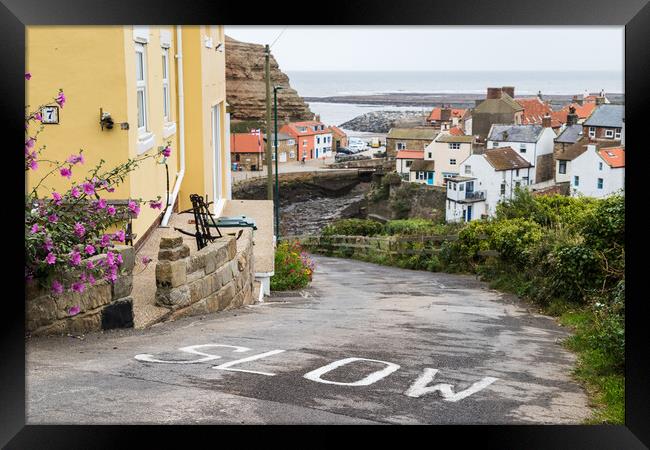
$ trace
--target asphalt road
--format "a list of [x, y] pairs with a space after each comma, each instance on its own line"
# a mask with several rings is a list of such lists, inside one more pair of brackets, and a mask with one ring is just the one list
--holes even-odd
[[575, 358], [559, 344], [569, 334], [550, 318], [532, 313], [515, 298], [491, 290], [472, 276], [441, 274], [399, 269], [334, 258], [316, 257], [317, 267], [314, 282], [303, 296], [288, 296], [237, 310], [158, 325], [146, 330], [124, 330], [74, 337], [32, 338], [27, 341], [27, 422], [31, 424], [54, 423], [186, 423], [383, 423], [428, 424], [579, 423], [591, 415], [584, 392], [570, 377]]

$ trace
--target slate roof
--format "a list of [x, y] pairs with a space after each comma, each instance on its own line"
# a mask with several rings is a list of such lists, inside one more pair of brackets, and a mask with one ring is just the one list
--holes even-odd
[[490, 130], [487, 140], [502, 142], [502, 141], [511, 142], [533, 143], [537, 141], [545, 128], [541, 125], [537, 124], [519, 125], [511, 124], [501, 125], [493, 124]]
[[575, 125], [568, 126], [553, 140], [558, 143], [567, 143], [571, 144], [575, 143], [582, 137], [583, 127], [582, 125], [577, 124]]
[[533, 167], [530, 163], [522, 157], [514, 150], [510, 147], [499, 147], [499, 148], [487, 150], [483, 155], [490, 164], [498, 171], [526, 168]]
[[586, 136], [583, 136], [571, 145], [562, 149], [554, 149], [554, 158], [558, 160], [570, 161], [575, 159], [586, 151], [589, 140]]
[[582, 125], [597, 127], [603, 127], [622, 128], [624, 115], [624, 105], [602, 104], [597, 107]]
[[433, 160], [416, 160], [411, 164], [410, 169], [410, 171], [434, 171], [434, 169], [435, 165]]
[[386, 138], [402, 139], [423, 140], [432, 140], [438, 135], [438, 131], [432, 128], [391, 128]]

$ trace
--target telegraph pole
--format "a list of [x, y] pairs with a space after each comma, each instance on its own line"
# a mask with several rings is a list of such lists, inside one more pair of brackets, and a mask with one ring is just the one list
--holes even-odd
[[270, 48], [268, 44], [265, 47], [265, 69], [266, 91], [266, 125], [265, 129], [266, 135], [266, 155], [267, 177], [267, 200], [274, 200], [273, 186], [272, 145], [270, 134], [271, 128], [271, 91], [270, 68]]

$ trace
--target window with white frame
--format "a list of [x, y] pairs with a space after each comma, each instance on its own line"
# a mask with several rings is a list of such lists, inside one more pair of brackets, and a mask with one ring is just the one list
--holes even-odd
[[616, 129], [615, 132], [615, 139], [620, 140], [621, 138], [621, 129]]
[[567, 161], [561, 160], [559, 162], [559, 166], [558, 170], [560, 174], [566, 174], [567, 165]]
[[428, 152], [428, 158], [431, 159], [432, 159], [432, 152]]
[[574, 186], [579, 186], [579, 176], [574, 176]]
[[456, 165], [456, 159], [450, 159], [449, 162], [450, 165]]
[[449, 143], [449, 149], [460, 149], [460, 143]]
[[602, 178], [598, 178], [597, 181], [597, 189], [603, 189], [604, 179]]
[[291, 146], [295, 145], [295, 141], [296, 140], [290, 139], [287, 141], [287, 145]]
[[499, 142], [493, 142], [493, 148], [495, 148], [499, 147]]
[[599, 162], [598, 165], [598, 170], [601, 171], [603, 170], [603, 162]]
[[170, 109], [171, 111], [170, 98], [169, 69], [169, 48], [162, 47], [162, 73], [163, 95], [163, 115], [165, 122], [170, 122], [171, 118]]
[[471, 174], [471, 167], [470, 165], [466, 165], [465, 168], [465, 174]]
[[418, 180], [425, 180], [425, 172], [423, 171], [418, 171]]
[[506, 184], [504, 183], [502, 183], [500, 187], [500, 193], [501, 195], [505, 195], [506, 191]]
[[589, 137], [594, 138], [596, 134], [596, 128], [594, 127], [589, 127]]
[[614, 136], [614, 130], [610, 129], [607, 129], [605, 132], [605, 137], [608, 138], [613, 138]]
[[137, 120], [138, 130], [140, 134], [146, 133], [148, 125], [147, 108], [147, 75], [146, 52], [145, 44], [135, 43], [136, 68], [137, 104]]
[[397, 142], [397, 150], [405, 150], [406, 148], [406, 144], [403, 142]]
[[521, 143], [523, 144], [520, 144], [520, 153], [526, 153], [527, 148], [525, 143]]

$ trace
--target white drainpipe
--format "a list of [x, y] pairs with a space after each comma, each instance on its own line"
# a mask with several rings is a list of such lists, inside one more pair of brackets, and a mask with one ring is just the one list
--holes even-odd
[[179, 112], [179, 147], [180, 167], [167, 209], [161, 222], [161, 227], [167, 227], [172, 213], [173, 206], [179, 193], [180, 187], [184, 177], [185, 171], [185, 152], [184, 129], [184, 96], [183, 73], [182, 46], [182, 33], [181, 26], [176, 26], [177, 37], [176, 41], [177, 49], [177, 55], [176, 53], [178, 72], [178, 90]]

